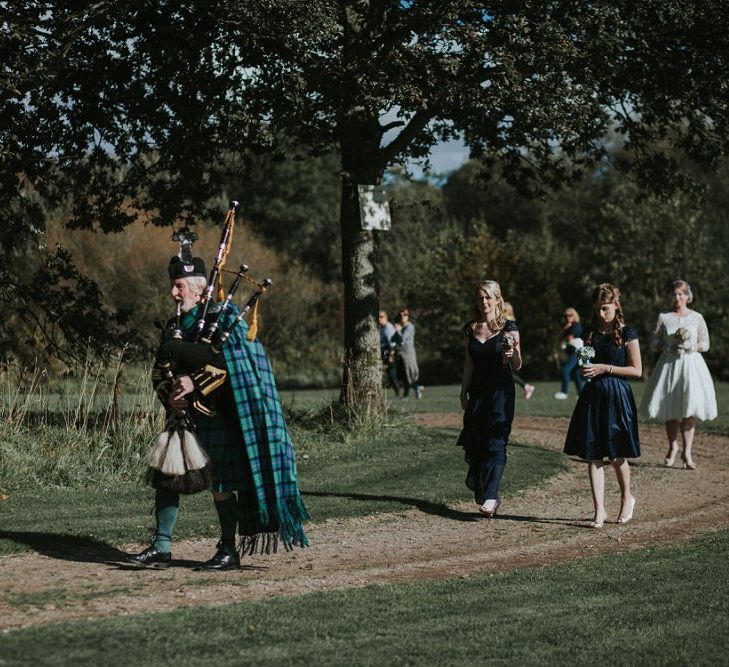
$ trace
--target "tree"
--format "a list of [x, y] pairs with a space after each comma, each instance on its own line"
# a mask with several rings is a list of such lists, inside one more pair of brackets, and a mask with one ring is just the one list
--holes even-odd
[[692, 159], [710, 167], [727, 148], [729, 108], [724, 81], [729, 51], [725, 29], [729, 8], [722, 0], [658, 0], [579, 3], [449, 0], [233, 0], [222, 4], [194, 0], [63, 2], [29, 1], [11, 11], [4, 29], [3, 128], [2, 210], [19, 234], [27, 234], [41, 209], [30, 197], [52, 207], [73, 194], [71, 224], [114, 231], [127, 223], [131, 212], [159, 225], [217, 214], [215, 158], [223, 153], [276, 152], [283, 137], [315, 154], [338, 151], [341, 161], [341, 226], [344, 293], [344, 399], [377, 409], [382, 401], [377, 332], [378, 276], [374, 258], [375, 232], [360, 229], [357, 185], [379, 182], [389, 164], [411, 158], [426, 159], [430, 148], [440, 140], [462, 135], [487, 170], [497, 158], [505, 167], [502, 177], [523, 187], [551, 186], [576, 178], [610, 155], [603, 139], [611, 128], [625, 145], [620, 167], [632, 169], [648, 184], [668, 188], [683, 183], [667, 148], [678, 146]]

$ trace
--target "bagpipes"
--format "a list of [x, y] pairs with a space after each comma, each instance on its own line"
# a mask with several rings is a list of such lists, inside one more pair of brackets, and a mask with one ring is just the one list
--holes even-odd
[[[248, 340], [256, 340], [256, 309], [259, 298], [273, 283], [268, 277], [260, 284], [247, 277], [248, 266], [241, 264], [236, 272], [223, 269], [231, 245], [238, 203], [234, 200], [226, 217], [220, 242], [208, 283], [200, 303], [200, 314], [194, 326], [194, 340], [185, 342], [181, 325], [182, 313], [182, 301], [177, 302], [176, 324], [169, 339], [163, 341], [159, 349], [152, 373], [153, 386], [160, 400], [167, 406], [176, 379], [185, 375], [191, 378], [194, 389], [188, 395], [187, 408], [169, 410], [165, 429], [155, 440], [149, 458], [148, 480], [153, 487], [183, 493], [195, 493], [210, 487], [215, 477], [213, 465], [197, 438], [194, 411], [211, 418], [215, 413], [209, 402], [212, 394], [224, 384], [227, 378], [227, 372], [221, 350], [230, 337], [249, 312], [253, 311], [254, 317], [249, 329]], [[256, 290], [236, 317], [226, 324], [226, 315], [231, 309], [232, 301], [243, 279], [257, 286]], [[180, 241], [180, 260], [186, 268], [194, 266], [191, 250], [192, 241], [196, 240], [195, 234], [175, 232], [172, 239]], [[224, 298], [221, 278], [223, 272], [234, 274], [235, 278]]]

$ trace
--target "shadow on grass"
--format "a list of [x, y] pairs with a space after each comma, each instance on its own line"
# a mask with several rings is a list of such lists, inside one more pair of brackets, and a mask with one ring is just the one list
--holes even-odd
[[[167, 568], [147, 568], [133, 565], [126, 560], [129, 554], [107, 543], [88, 536], [82, 536], [59, 533], [0, 530], [0, 540], [6, 540], [25, 545], [31, 550], [39, 554], [55, 559], [89, 563], [106, 564], [120, 570], [144, 571], [151, 569], [158, 569], [162, 571], [166, 569], [178, 568], [195, 569], [200, 567], [206, 559], [201, 561], [184, 559], [173, 559]], [[259, 571], [266, 570], [267, 566], [241, 565], [241, 570]]]
[[[111, 565], [124, 569], [142, 569], [126, 563], [127, 553], [107, 543], [88, 536], [71, 535], [62, 533], [15, 531], [0, 530], [0, 540], [5, 540], [24, 545], [34, 552], [54, 559]], [[200, 561], [182, 560], [174, 560], [169, 567], [183, 567], [192, 568], [201, 565]]]
[[115, 562], [123, 559], [126, 554], [112, 545], [89, 536], [72, 535], [65, 533], [14, 531], [0, 530], [0, 539], [8, 540], [23, 545], [40, 554], [55, 558], [81, 562]]
[[415, 498], [384, 495], [311, 491], [302, 490], [302, 496], [342, 498], [365, 502], [393, 502], [417, 509], [427, 514], [432, 514], [456, 521], [469, 522], [480, 520], [481, 516], [476, 512], [465, 512], [453, 509], [443, 504], [435, 503], [421, 499]]

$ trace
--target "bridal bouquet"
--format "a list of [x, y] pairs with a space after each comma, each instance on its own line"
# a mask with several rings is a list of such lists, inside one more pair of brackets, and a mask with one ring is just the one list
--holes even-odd
[[690, 348], [690, 332], [686, 329], [681, 327], [677, 329], [673, 335], [675, 348], [680, 354], [684, 352]]

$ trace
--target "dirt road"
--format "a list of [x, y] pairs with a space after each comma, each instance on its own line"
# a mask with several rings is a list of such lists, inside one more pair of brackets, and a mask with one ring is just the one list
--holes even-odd
[[[309, 526], [312, 548], [270, 556], [245, 558], [246, 567], [239, 572], [201, 573], [190, 566], [214, 549], [214, 540], [175, 542], [174, 553], [179, 565], [165, 570], [136, 570], [91, 558], [63, 559], [32, 553], [0, 558], [0, 630], [65, 620], [169, 610], [182, 606], [227, 604], [241, 600], [422, 579], [436, 579], [530, 566], [547, 565], [602, 553], [626, 551], [649, 545], [680, 541], [695, 534], [729, 526], [729, 438], [698, 433], [695, 449], [696, 471], [663, 468], [664, 434], [660, 427], [641, 428], [642, 458], [632, 467], [634, 491], [637, 501], [634, 521], [622, 527], [614, 523], [619, 511], [617, 485], [610, 469], [606, 469], [608, 522], [602, 530], [590, 529], [591, 504], [584, 462], [570, 461], [567, 470], [549, 479], [543, 486], [504, 499], [500, 513], [493, 521], [480, 517], [473, 503], [461, 503], [429, 513], [418, 510], [328, 522]], [[515, 420], [512, 440], [561, 451], [566, 425], [564, 420], [531, 417]], [[441, 426], [460, 426], [460, 414], [424, 414], [417, 417], [422, 423]], [[144, 545], [125, 545], [130, 550]]]

